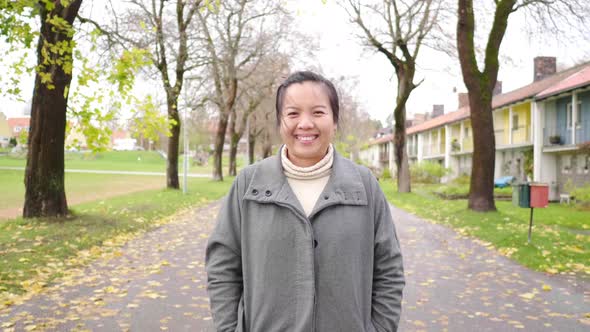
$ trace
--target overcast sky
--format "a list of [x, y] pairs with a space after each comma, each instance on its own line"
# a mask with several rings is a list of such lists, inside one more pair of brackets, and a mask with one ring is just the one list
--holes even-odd
[[[384, 121], [393, 110], [396, 96], [396, 86], [393, 68], [383, 55], [370, 50], [364, 50], [355, 36], [358, 32], [357, 27], [349, 23], [340, 8], [335, 5], [333, 0], [328, 0], [326, 4], [319, 0], [288, 1], [295, 13], [296, 21], [295, 27], [315, 38], [320, 49], [317, 55], [318, 64], [329, 77], [345, 76], [357, 81], [358, 85], [352, 92], [357, 98], [363, 108], [374, 118]], [[509, 27], [502, 44], [501, 53], [510, 57], [510, 61], [502, 62], [498, 79], [503, 82], [503, 91], [507, 92], [532, 82], [533, 72], [533, 57], [538, 56], [557, 56], [558, 66], [568, 67], [582, 60], [590, 61], [590, 45], [583, 43], [568, 47], [548, 38], [541, 42], [529, 40], [523, 28], [524, 23], [521, 15], [513, 14], [509, 22]], [[433, 104], [445, 104], [445, 114], [456, 109], [457, 99], [455, 89], [459, 92], [465, 91], [458, 65], [439, 53], [433, 52], [423, 48], [418, 60], [417, 80], [424, 79], [422, 85], [411, 94], [407, 109], [409, 114], [431, 111]], [[0, 109], [9, 116], [18, 116], [27, 107], [26, 103], [19, 102], [0, 96]], [[24, 91], [22, 98], [30, 100], [33, 78], [23, 77], [21, 87]]]

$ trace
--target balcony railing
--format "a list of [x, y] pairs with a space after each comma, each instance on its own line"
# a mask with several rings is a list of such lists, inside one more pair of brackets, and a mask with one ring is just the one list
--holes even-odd
[[[572, 139], [572, 128], [564, 125], [560, 126], [556, 125], [548, 125], [543, 130], [544, 137], [543, 144], [545, 146], [568, 145], [573, 144]], [[587, 120], [577, 124], [575, 130], [575, 143], [577, 144], [590, 141], [590, 120]]]
[[[530, 141], [530, 126], [520, 126], [516, 128], [512, 128], [512, 144], [516, 144], [529, 143]], [[496, 144], [498, 144], [497, 141]]]
[[444, 154], [444, 146], [441, 142], [441, 144], [435, 144], [437, 143], [433, 144], [428, 144], [424, 146], [424, 148], [423, 152], [424, 156], [429, 156], [440, 155]]
[[465, 137], [463, 140], [463, 148], [462, 152], [468, 152], [473, 151], [473, 142], [472, 137]]
[[496, 129], [495, 131], [494, 129], [495, 141], [496, 146], [501, 145], [506, 145], [508, 144], [508, 140], [506, 139], [505, 130], [503, 129]]

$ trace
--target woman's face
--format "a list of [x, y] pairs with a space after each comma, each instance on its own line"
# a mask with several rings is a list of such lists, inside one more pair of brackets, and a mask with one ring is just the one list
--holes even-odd
[[280, 116], [280, 132], [283, 143], [287, 146], [288, 159], [294, 164], [301, 167], [306, 167], [314, 165], [324, 157], [333, 138], [337, 126], [334, 122], [333, 114], [326, 89], [321, 83], [308, 81], [292, 84], [286, 89]]

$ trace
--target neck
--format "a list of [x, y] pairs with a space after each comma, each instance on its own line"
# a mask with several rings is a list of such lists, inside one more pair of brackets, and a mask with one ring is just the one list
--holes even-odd
[[281, 161], [285, 175], [290, 178], [301, 179], [314, 179], [325, 176], [330, 174], [333, 163], [334, 155], [333, 145], [330, 145], [327, 153], [324, 158], [312, 165], [303, 167], [294, 164], [288, 157], [287, 147], [285, 145], [281, 150]]

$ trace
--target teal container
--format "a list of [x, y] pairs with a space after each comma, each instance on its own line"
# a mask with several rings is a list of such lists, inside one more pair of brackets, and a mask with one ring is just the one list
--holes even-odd
[[513, 205], [517, 207], [519, 206], [520, 194], [520, 188], [519, 190], [520, 185], [514, 184], [516, 185], [512, 185], [512, 201]]
[[530, 187], [528, 183], [524, 184], [519, 185], [519, 206], [522, 208], [529, 208], [530, 206]]

